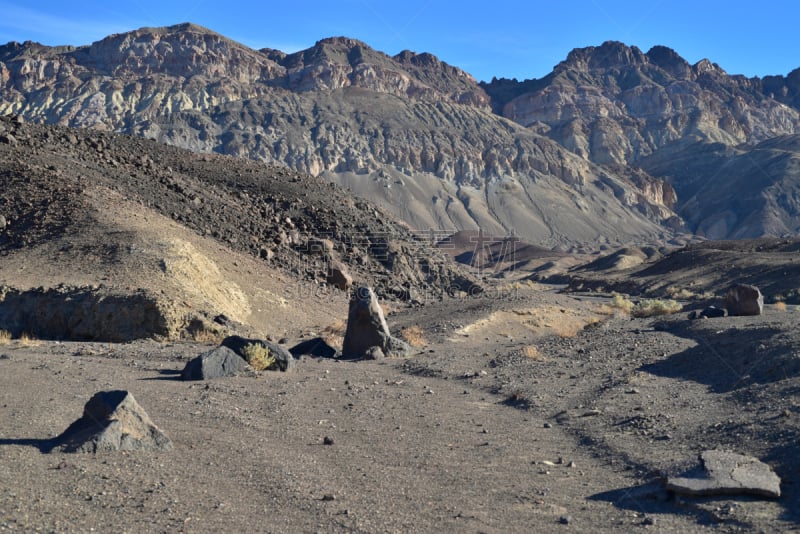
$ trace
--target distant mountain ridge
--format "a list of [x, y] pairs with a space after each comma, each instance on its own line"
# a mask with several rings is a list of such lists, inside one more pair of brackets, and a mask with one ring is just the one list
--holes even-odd
[[[512, 232], [531, 242], [547, 246], [575, 247], [663, 241], [703, 226], [692, 218], [687, 228], [681, 214], [687, 177], [656, 158], [661, 152], [717, 143], [732, 147], [795, 133], [799, 122], [791, 91], [797, 75], [760, 81], [728, 76], [708, 62], [691, 66], [670, 50], [659, 46], [646, 54], [616, 42], [574, 51], [546, 78], [521, 82], [499, 80], [480, 85], [471, 75], [430, 55], [405, 51], [392, 57], [346, 37], [325, 38], [307, 50], [288, 55], [276, 50], [254, 50], [201, 27], [189, 23], [163, 28], [145, 28], [108, 37], [89, 46], [51, 48], [31, 43], [0, 46], [0, 113], [19, 114], [27, 120], [112, 130], [154, 139], [198, 151], [217, 152], [283, 164], [308, 174], [323, 175], [378, 203], [417, 229], [482, 230], [499, 235]], [[776, 215], [781, 224], [762, 227], [796, 229], [782, 212]], [[733, 232], [738, 222], [734, 221], [715, 232]], [[790, 196], [795, 187], [791, 181], [784, 186]]]

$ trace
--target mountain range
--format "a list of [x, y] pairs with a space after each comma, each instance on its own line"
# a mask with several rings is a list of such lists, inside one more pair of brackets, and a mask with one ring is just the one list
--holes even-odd
[[785, 77], [748, 78], [730, 75], [707, 59], [691, 65], [669, 48], [657, 46], [647, 52], [615, 42], [574, 50], [544, 78], [520, 81], [501, 79], [479, 84], [471, 75], [428, 54], [404, 51], [392, 57], [346, 36], [324, 39], [308, 49], [290, 55], [273, 49], [253, 50], [205, 28], [189, 23], [163, 28], [146, 28], [111, 36], [85, 47], [48, 47], [32, 42], [0, 46], [0, 114], [13, 114], [31, 121], [112, 131], [148, 138], [200, 152], [214, 152], [285, 165], [297, 171], [327, 178], [376, 203], [414, 229], [475, 230], [498, 236], [512, 234], [540, 246], [583, 249], [638, 243], [682, 243], [700, 237], [723, 239], [794, 234], [800, 227], [800, 68]]

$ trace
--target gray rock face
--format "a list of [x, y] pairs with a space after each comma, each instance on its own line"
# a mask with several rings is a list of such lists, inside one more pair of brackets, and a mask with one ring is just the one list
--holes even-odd
[[204, 380], [224, 377], [244, 375], [254, 375], [256, 371], [246, 362], [244, 358], [228, 347], [221, 346], [201, 354], [186, 364], [181, 374], [182, 380]]
[[70, 425], [55, 441], [56, 447], [65, 452], [95, 452], [124, 450], [128, 451], [139, 450], [170, 450], [173, 446], [171, 441], [151, 420], [147, 414], [136, 401], [132, 394], [126, 391], [116, 390], [97, 392], [85, 405], [83, 416]]
[[344, 358], [359, 358], [366, 357], [371, 348], [377, 347], [387, 356], [407, 355], [410, 351], [410, 347], [404, 342], [391, 336], [382, 310], [372, 289], [368, 287], [357, 287], [350, 301], [347, 326], [343, 344], [342, 353]]
[[245, 358], [244, 347], [250, 344], [261, 344], [266, 347], [275, 359], [275, 366], [282, 371], [288, 371], [294, 368], [297, 363], [291, 353], [285, 348], [277, 344], [265, 340], [244, 338], [244, 337], [234, 335], [226, 338], [222, 341], [221, 346], [230, 349], [243, 359]]
[[730, 316], [746, 316], [761, 315], [763, 308], [763, 296], [758, 288], [752, 285], [738, 284], [733, 286], [729, 289], [725, 299], [725, 306]]
[[746, 494], [777, 498], [781, 496], [780, 485], [780, 479], [769, 466], [754, 458], [727, 451], [715, 450], [701, 452], [700, 457], [701, 466], [696, 470], [682, 477], [670, 477], [666, 483], [666, 489], [682, 495], [697, 496], [732, 495]]

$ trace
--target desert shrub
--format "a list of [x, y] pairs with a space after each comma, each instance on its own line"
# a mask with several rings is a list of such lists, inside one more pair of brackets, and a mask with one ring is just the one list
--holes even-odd
[[610, 304], [611, 307], [622, 311], [626, 313], [630, 314], [635, 306], [635, 304], [629, 299], [622, 295], [618, 294], [614, 294]]
[[0, 330], [0, 345], [4, 345], [8, 344], [11, 340], [12, 336], [10, 332], [5, 330]]
[[697, 296], [694, 292], [685, 288], [678, 288], [674, 286], [670, 286], [666, 288], [665, 293], [672, 299], [682, 299], [686, 300], [691, 299]]
[[536, 346], [532, 345], [524, 346], [521, 352], [524, 356], [532, 360], [537, 361], [544, 361], [545, 357], [541, 353]]
[[241, 350], [246, 360], [255, 371], [260, 371], [268, 369], [275, 363], [275, 357], [271, 355], [269, 349], [260, 343], [250, 343]]
[[670, 299], [649, 299], [647, 300], [643, 300], [634, 306], [631, 313], [635, 317], [649, 317], [672, 314], [681, 311], [684, 307], [679, 303]]
[[774, 305], [775, 309], [781, 311], [786, 311], [787, 307], [786, 303], [782, 301], [777, 301]]
[[417, 325], [413, 325], [408, 327], [401, 330], [400, 335], [407, 343], [413, 347], [422, 347], [428, 344], [427, 343], [423, 336], [423, 330]]
[[24, 332], [20, 335], [19, 340], [20, 344], [24, 346], [38, 346], [41, 342], [28, 332]]

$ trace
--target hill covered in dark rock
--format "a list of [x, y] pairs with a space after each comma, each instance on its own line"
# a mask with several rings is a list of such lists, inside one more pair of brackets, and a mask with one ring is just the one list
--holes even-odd
[[[314, 294], [345, 293], [326, 285], [332, 265], [348, 272], [355, 282], [373, 286], [382, 297], [392, 299], [438, 299], [451, 288], [469, 291], [474, 283], [470, 275], [419, 237], [364, 200], [354, 199], [333, 183], [275, 166], [227, 156], [197, 154], [144, 139], [93, 130], [31, 124], [4, 117], [0, 121], [0, 180], [0, 214], [5, 222], [0, 232], [0, 285], [23, 306], [26, 297], [77, 300], [69, 295], [78, 295], [93, 307], [106, 296], [136, 296], [147, 309], [160, 310], [158, 317], [145, 310], [142, 319], [159, 326], [153, 332], [169, 337], [182, 334], [196, 319], [207, 321], [220, 314], [244, 324], [257, 310], [269, 313], [266, 321], [275, 320], [273, 307], [287, 308], [287, 301], [299, 307]], [[226, 270], [240, 265], [245, 272], [239, 281]], [[283, 279], [283, 285], [272, 280], [267, 288], [265, 279]], [[261, 278], [252, 273], [265, 270]]]

